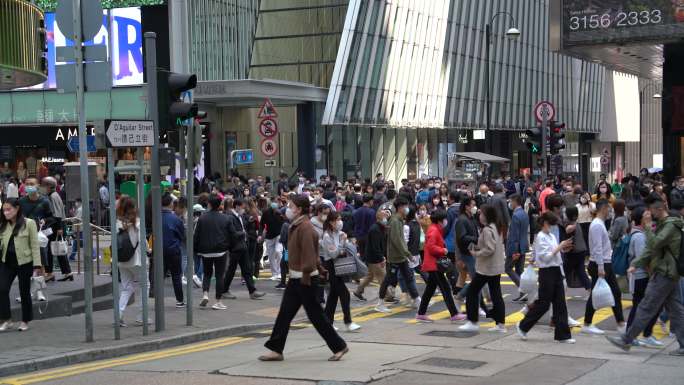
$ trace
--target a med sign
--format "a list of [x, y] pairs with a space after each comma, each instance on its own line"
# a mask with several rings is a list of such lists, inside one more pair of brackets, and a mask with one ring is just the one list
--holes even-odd
[[[119, 8], [103, 10], [102, 27], [94, 39], [85, 43], [86, 45], [99, 44], [108, 44], [109, 39], [112, 47], [108, 47], [112, 69], [112, 84], [116, 86], [143, 84], [143, 66], [141, 16], [140, 9], [136, 7]], [[48, 80], [44, 83], [30, 88], [56, 88], [55, 70], [56, 60], [56, 47], [74, 45], [64, 37], [55, 21], [55, 13], [45, 13], [45, 20], [47, 32]], [[111, 32], [111, 39], [106, 38]]]

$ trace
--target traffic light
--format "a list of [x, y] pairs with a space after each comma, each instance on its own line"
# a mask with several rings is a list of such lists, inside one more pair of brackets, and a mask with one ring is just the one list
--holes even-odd
[[185, 101], [184, 98], [184, 93], [195, 88], [197, 84], [197, 78], [195, 74], [180, 74], [167, 71], [158, 71], [158, 103], [159, 101], [160, 142], [165, 143], [169, 143], [170, 147], [178, 148], [178, 136], [182, 129], [185, 120], [195, 118], [199, 112], [197, 104]]
[[543, 136], [543, 130], [538, 127], [526, 130], [527, 139], [526, 140], [526, 144], [528, 148], [532, 154], [539, 154], [542, 152]]
[[549, 146], [550, 150], [550, 154], [554, 155], [559, 153], [559, 151], [565, 149], [565, 141], [564, 143], [565, 134], [561, 131], [566, 128], [564, 123], [559, 123], [555, 121], [549, 121], [550, 137], [550, 142]]

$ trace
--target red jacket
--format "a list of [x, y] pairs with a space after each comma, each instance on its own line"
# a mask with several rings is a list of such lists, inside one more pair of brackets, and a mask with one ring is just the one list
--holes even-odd
[[438, 270], [436, 262], [437, 260], [446, 256], [447, 251], [442, 233], [442, 227], [438, 224], [433, 223], [429, 227], [425, 238], [423, 262], [421, 268], [422, 271], [427, 272], [433, 272]]

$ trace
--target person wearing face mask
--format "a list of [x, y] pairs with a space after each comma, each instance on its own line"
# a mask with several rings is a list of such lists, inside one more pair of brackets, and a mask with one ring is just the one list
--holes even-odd
[[291, 222], [288, 239], [288, 262], [290, 270], [290, 276], [271, 335], [265, 346], [269, 351], [258, 359], [262, 361], [280, 361], [284, 360], [283, 352], [292, 320], [303, 305], [308, 318], [334, 355], [330, 357], [328, 361], [339, 361], [349, 350], [346, 343], [336, 332], [324, 313], [316, 298], [320, 281], [319, 276], [328, 273], [320, 266], [319, 251], [319, 238], [308, 217], [310, 206], [309, 198], [299, 195], [292, 199], [286, 212], [286, 216]]
[[373, 197], [369, 194], [363, 195], [363, 205], [353, 213], [354, 233], [353, 233], [356, 240], [361, 259], [365, 261], [366, 244], [371, 226], [376, 222], [376, 212], [373, 208]]
[[360, 282], [357, 288], [353, 293], [355, 297], [361, 301], [367, 301], [363, 294], [365, 289], [374, 279], [379, 285], [383, 282], [386, 274], [385, 261], [387, 243], [386, 230], [390, 214], [385, 211], [379, 211], [375, 214], [376, 222], [371, 225], [368, 232], [365, 244], [365, 249], [363, 253], [364, 260], [368, 267], [368, 273]]
[[409, 266], [410, 253], [404, 235], [404, 221], [409, 212], [409, 202], [402, 197], [398, 197], [394, 202], [395, 212], [390, 219], [387, 231], [388, 242], [387, 245], [387, 257], [390, 264], [388, 273], [385, 277], [380, 287], [378, 303], [374, 310], [385, 313], [391, 311], [384, 305], [384, 300], [389, 286], [395, 286], [397, 283], [397, 274], [401, 274], [408, 285], [409, 294], [413, 302], [413, 307], [416, 308], [420, 305], [420, 298], [415, 285], [410, 284], [412, 281], [413, 273]]
[[447, 307], [450, 313], [452, 322], [461, 321], [466, 318], [464, 314], [460, 314], [454, 302], [451, 292], [451, 288], [444, 273], [438, 269], [437, 261], [447, 257], [448, 252], [442, 234], [448, 225], [447, 213], [443, 210], [436, 210], [430, 216], [432, 224], [427, 232], [426, 237], [421, 271], [427, 273], [428, 277], [425, 288], [416, 317], [416, 321], [420, 323], [430, 323], [434, 321], [426, 315], [427, 309], [437, 287], [439, 287]]
[[[271, 281], [280, 281], [280, 264], [282, 256], [282, 247], [279, 241], [280, 234], [284, 219], [280, 211], [276, 201], [271, 201], [267, 209], [263, 211], [259, 225], [259, 233], [263, 235], [263, 242], [269, 262], [271, 273]], [[262, 242], [261, 236], [256, 242]]]
[[578, 215], [577, 224], [579, 224], [583, 233], [585, 240], [588, 240], [589, 230], [590, 225], [593, 219], [594, 214], [596, 210], [596, 205], [591, 199], [589, 193], [583, 193], [580, 197], [579, 202], [576, 206], [578, 210]]
[[592, 196], [592, 201], [595, 203], [602, 199], [607, 200], [611, 205], [615, 202], [615, 197], [612, 193], [611, 188], [606, 181], [603, 181], [598, 183], [597, 189], [597, 193]]
[[576, 205], [579, 201], [579, 198], [581, 194], [581, 189], [573, 189], [571, 182], [566, 182], [564, 186], [564, 191], [562, 195], [563, 197], [564, 204], [566, 208], [572, 207], [576, 207]]
[[[529, 248], [528, 238], [529, 240], [529, 218], [522, 208], [522, 197], [517, 194], [513, 194], [510, 198], [509, 206], [513, 213], [506, 240], [506, 259], [505, 270], [507, 274], [516, 286], [520, 287], [520, 275], [522, 274], [525, 262], [525, 256]], [[513, 302], [525, 302], [527, 299], [527, 294], [520, 292], [517, 298], [513, 299]]]
[[[37, 225], [42, 229], [51, 228], [57, 221], [52, 212], [48, 199], [41, 194], [38, 187], [38, 180], [32, 177], [25, 180], [25, 189], [26, 195], [19, 199], [19, 204], [25, 217], [34, 220]], [[41, 257], [43, 260], [42, 266], [48, 266], [48, 247], [40, 248]], [[46, 282], [55, 280], [55, 276], [51, 272], [46, 270]], [[44, 294], [40, 290], [37, 295], [39, 300], [45, 300]]]
[[648, 208], [653, 218], [657, 221], [655, 231], [652, 230], [652, 224], [648, 217], [642, 218], [642, 229], [646, 238], [646, 244], [643, 252], [630, 262], [629, 274], [636, 274], [638, 269], [647, 269], [650, 275], [647, 288], [633, 318], [633, 322], [626, 331], [622, 330], [618, 336], [607, 336], [608, 341], [624, 351], [629, 351], [634, 341], [659, 313], [663, 305], [669, 316], [671, 328], [679, 344], [679, 348], [672, 350], [669, 354], [675, 356], [684, 356], [684, 306], [682, 302], [682, 295], [679, 283], [681, 278], [677, 268], [678, 259], [682, 258], [680, 249], [682, 233], [684, 222], [681, 218], [669, 215], [665, 207], [664, 202], [658, 199], [650, 199]]
[[[60, 195], [56, 190], [57, 182], [55, 178], [51, 177], [47, 177], [42, 180], [41, 193], [45, 195], [50, 205], [50, 209], [53, 214], [54, 221], [51, 227], [53, 234], [47, 238], [52, 242], [63, 240], [64, 234], [64, 225], [63, 220], [66, 219], [65, 207]], [[62, 277], [58, 281], [73, 281], [74, 279], [66, 254], [57, 256]], [[51, 276], [54, 268], [54, 257], [49, 243], [47, 250], [47, 259], [46, 272]]]
[[347, 235], [341, 231], [343, 225], [342, 221], [337, 212], [331, 212], [323, 224], [323, 235], [321, 239], [322, 255], [324, 266], [328, 272], [328, 279], [330, 283], [330, 288], [325, 307], [325, 313], [331, 323], [334, 323], [334, 317], [338, 299], [341, 305], [343, 313], [343, 318], [346, 332], [352, 332], [357, 330], [361, 327], [352, 321], [350, 307], [350, 295], [342, 276], [336, 275], [335, 268], [335, 259], [346, 255], [345, 245], [347, 241]]
[[675, 178], [674, 187], [670, 192], [670, 206], [675, 207], [677, 202], [684, 203], [684, 176], [679, 176]]
[[212, 275], [214, 275], [216, 284], [215, 304], [211, 308], [215, 310], [225, 310], [226, 306], [222, 302], [224, 275], [226, 268], [227, 254], [230, 247], [229, 220], [227, 216], [220, 212], [221, 200], [217, 195], [213, 194], [208, 199], [208, 210], [198, 218], [194, 233], [193, 241], [194, 249], [202, 260], [203, 274], [202, 283], [203, 297], [199, 305], [202, 308], [206, 307], [209, 301], [209, 293]]
[[254, 281], [252, 269], [252, 264], [248, 256], [246, 232], [244, 221], [245, 208], [246, 206], [245, 201], [241, 199], [236, 199], [233, 204], [228, 213], [229, 223], [228, 231], [230, 235], [229, 262], [224, 281], [224, 298], [235, 299], [235, 296], [230, 293], [230, 287], [236, 272], [238, 264], [241, 270], [241, 274], [248, 290], [250, 299], [256, 300], [264, 296], [265, 293], [257, 291]]
[[530, 225], [530, 244], [532, 244], [536, 233], [538, 230], [538, 226], [537, 224], [540, 213], [541, 206], [539, 201], [535, 193], [535, 188], [529, 185], [526, 189], [524, 205], [524, 210], [528, 216], [528, 220]]
[[491, 199], [491, 197], [488, 185], [486, 183], [482, 183], [479, 187], [479, 191], [477, 195], [475, 196], [475, 200], [477, 204], [477, 207], [480, 207], [484, 205], [489, 203]]
[[37, 235], [38, 228], [34, 220], [24, 217], [21, 206], [16, 198], [9, 198], [2, 206], [2, 212], [0, 216], [0, 242], [3, 246], [0, 252], [0, 332], [6, 331], [12, 327], [10, 303], [10, 290], [15, 277], [18, 277], [22, 311], [21, 320], [18, 331], [28, 331], [28, 324], [33, 318], [32, 301], [30, 288], [32, 275], [39, 275], [41, 270], [41, 256], [39, 250]]
[[469, 286], [465, 284], [466, 280], [466, 271], [472, 281], [475, 276], [475, 260], [470, 251], [470, 246], [478, 243], [478, 227], [475, 220], [478, 210], [475, 199], [467, 197], [462, 200], [460, 208], [460, 214], [455, 226], [456, 245], [459, 251], [457, 266], [460, 266], [458, 283], [455, 289], [458, 293], [455, 298], [458, 309], [462, 305], [467, 295]]

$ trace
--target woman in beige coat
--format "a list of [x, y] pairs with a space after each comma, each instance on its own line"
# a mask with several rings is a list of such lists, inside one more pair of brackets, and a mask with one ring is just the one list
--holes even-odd
[[489, 205], [483, 205], [480, 210], [480, 221], [483, 227], [479, 237], [477, 246], [473, 246], [472, 253], [476, 260], [476, 275], [471, 281], [466, 304], [468, 322], [460, 327], [460, 331], [478, 331], [478, 304], [479, 294], [484, 285], [488, 285], [493, 306], [492, 310], [487, 311], [487, 317], [496, 320], [496, 326], [488, 331], [506, 333], [505, 322], [505, 306], [502, 295], [500, 281], [501, 274], [505, 271], [505, 251], [500, 223], [496, 209]]

